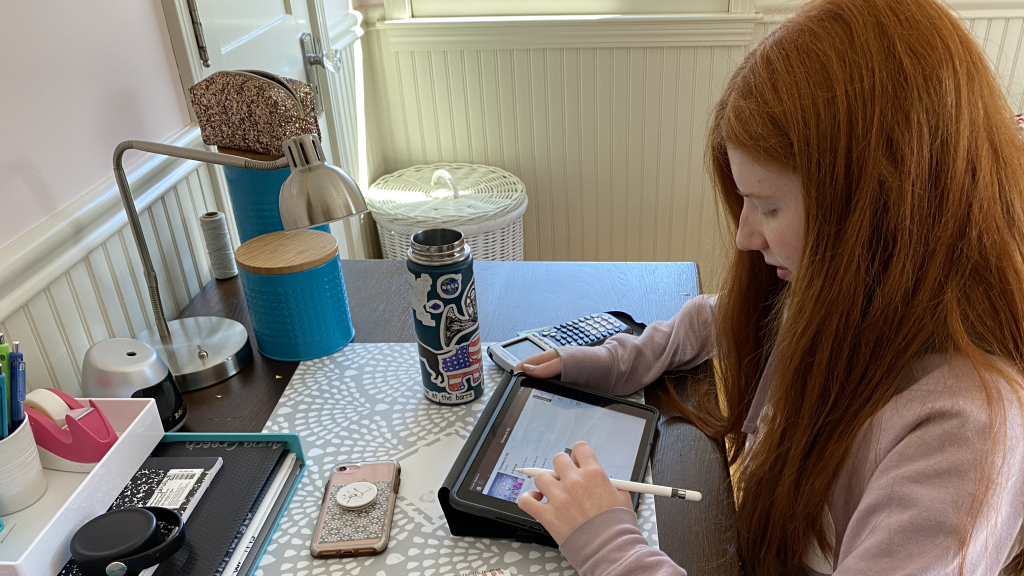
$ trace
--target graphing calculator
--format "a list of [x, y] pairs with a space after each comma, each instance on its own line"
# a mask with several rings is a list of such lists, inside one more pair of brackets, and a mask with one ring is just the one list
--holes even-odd
[[597, 346], [616, 334], [636, 334], [642, 329], [642, 325], [638, 324], [627, 314], [620, 312], [604, 312], [585, 316], [564, 323], [523, 331], [515, 338], [488, 347], [488, 354], [494, 362], [508, 372], [513, 372], [516, 365], [522, 360], [547, 350], [568, 346]]

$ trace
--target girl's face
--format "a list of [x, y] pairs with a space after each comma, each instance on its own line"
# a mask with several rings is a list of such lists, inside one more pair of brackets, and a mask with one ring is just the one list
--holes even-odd
[[802, 251], [804, 229], [804, 211], [800, 177], [795, 173], [772, 166], [759, 163], [749, 154], [739, 149], [728, 146], [727, 150], [737, 191], [744, 198], [736, 239], [737, 249], [761, 252], [767, 264], [776, 266], [779, 278], [787, 280], [796, 273]]

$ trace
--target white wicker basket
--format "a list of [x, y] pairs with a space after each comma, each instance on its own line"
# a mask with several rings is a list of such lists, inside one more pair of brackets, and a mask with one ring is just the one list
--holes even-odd
[[366, 202], [376, 221], [385, 258], [401, 260], [406, 258], [411, 236], [419, 231], [432, 228], [453, 228], [463, 233], [476, 260], [523, 261], [523, 235], [522, 218], [528, 203], [524, 185], [517, 177], [501, 169], [483, 165], [443, 163], [414, 166], [379, 178], [365, 194]]

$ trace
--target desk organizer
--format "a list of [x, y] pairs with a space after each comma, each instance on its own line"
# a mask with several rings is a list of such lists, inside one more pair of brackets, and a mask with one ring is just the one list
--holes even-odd
[[[37, 503], [19, 512], [4, 516], [0, 531], [0, 576], [48, 576], [58, 574], [70, 558], [70, 538], [85, 522], [105, 512], [157, 445], [162, 442], [284, 442], [289, 450], [297, 455], [298, 476], [282, 507], [282, 513], [286, 510], [305, 473], [305, 457], [299, 436], [295, 434], [215, 433], [164, 433], [154, 399], [95, 399], [96, 404], [104, 411], [120, 438], [96, 467], [89, 474], [44, 470], [50, 487]], [[272, 538], [267, 539], [256, 558], [261, 558]], [[280, 514], [273, 522], [270, 534], [274, 533], [281, 518]], [[253, 573], [258, 567], [259, 561], [253, 563]]]
[[[0, 576], [47, 576], [57, 574], [70, 557], [69, 543], [71, 537], [85, 522], [106, 510], [165, 434], [153, 399], [94, 399], [95, 404], [102, 409], [119, 438], [91, 472], [85, 473], [43, 469], [47, 490], [36, 503], [20, 511], [3, 517], [4, 530], [0, 535]], [[87, 404], [88, 400], [78, 399]]]
[[[282, 185], [292, 171], [288, 168], [272, 171], [262, 171], [232, 167], [223, 167], [232, 209], [240, 241], [243, 243], [262, 235], [284, 230], [279, 208], [279, 198]], [[329, 225], [323, 225], [313, 229], [329, 233]]]
[[282, 361], [305, 361], [329, 355], [346, 346], [355, 337], [338, 252], [337, 241], [331, 234], [313, 230], [299, 230], [292, 232], [277, 232], [261, 236], [245, 243], [236, 252], [236, 258], [259, 353], [269, 358]]

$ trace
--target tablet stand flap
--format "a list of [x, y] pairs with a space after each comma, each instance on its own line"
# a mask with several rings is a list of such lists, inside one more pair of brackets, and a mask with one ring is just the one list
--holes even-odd
[[460, 475], [469, 463], [469, 459], [473, 450], [486, 428], [487, 423], [493, 415], [505, 391], [511, 382], [512, 374], [504, 373], [500, 382], [496, 387], [456, 460], [438, 493], [438, 500], [442, 508], [452, 536], [509, 539], [521, 542], [530, 542], [555, 547], [556, 543], [548, 534], [535, 532], [500, 521], [457, 510], [451, 506], [449, 497]]

